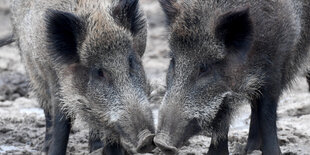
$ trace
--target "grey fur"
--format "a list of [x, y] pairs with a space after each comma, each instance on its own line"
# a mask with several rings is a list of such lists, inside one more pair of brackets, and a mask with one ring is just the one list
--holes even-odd
[[[168, 24], [170, 31], [170, 43], [172, 59], [171, 64], [167, 77], [167, 91], [163, 100], [159, 116], [159, 122], [157, 135], [154, 140], [157, 146], [168, 153], [176, 153], [176, 148], [182, 146], [190, 137], [203, 131], [213, 132], [211, 148], [227, 136], [228, 128], [232, 115], [242, 101], [247, 100], [252, 101], [258, 98], [263, 98], [262, 94], [269, 94], [277, 101], [282, 91], [287, 88], [292, 80], [305, 62], [309, 50], [310, 40], [310, 1], [306, 0], [221, 0], [159, 0], [168, 18]], [[216, 32], [223, 16], [240, 12], [244, 15], [248, 14], [248, 26], [252, 27], [253, 31], [249, 30], [248, 36], [245, 40], [249, 46], [241, 50], [234, 48], [227, 47]], [[280, 153], [277, 145], [273, 151], [262, 143], [263, 154]], [[200, 65], [207, 65], [206, 73], [200, 77]], [[209, 154], [215, 153], [210, 149]], [[224, 153], [228, 153], [228, 148]]]
[[[136, 148], [145, 145], [139, 134], [147, 132], [149, 137], [154, 131], [152, 114], [148, 104], [147, 96], [149, 87], [145, 78], [145, 74], [141, 62], [141, 57], [144, 53], [146, 42], [146, 26], [144, 22], [141, 30], [134, 35], [124, 26], [119, 23], [112, 15], [113, 8], [117, 5], [118, 1], [100, 0], [55, 0], [51, 1], [45, 0], [14, 0], [11, 5], [12, 19], [15, 33], [24, 63], [31, 82], [32, 87], [42, 108], [48, 113], [55, 115], [55, 109], [60, 109], [67, 114], [67, 118], [73, 118], [79, 114], [83, 120], [89, 123], [90, 128], [100, 131], [101, 139], [105, 144], [114, 143], [121, 144], [124, 149], [130, 153], [137, 152]], [[55, 58], [50, 54], [52, 49], [49, 46], [50, 43], [47, 37], [47, 13], [50, 9], [64, 12], [72, 14], [81, 19], [85, 27], [78, 41], [78, 53], [79, 61], [64, 62]], [[100, 69], [104, 68], [104, 76], [108, 82], [104, 85], [94, 77], [92, 70]], [[129, 58], [131, 56], [133, 60], [134, 69], [130, 69]]]

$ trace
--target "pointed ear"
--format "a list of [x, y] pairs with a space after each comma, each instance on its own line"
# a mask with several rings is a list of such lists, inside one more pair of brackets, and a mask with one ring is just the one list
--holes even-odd
[[47, 10], [45, 19], [46, 23], [46, 33], [47, 37], [48, 47], [54, 60], [59, 62], [60, 61], [63, 63], [73, 63], [79, 61], [79, 56], [77, 51], [83, 39], [85, 31], [85, 25], [80, 18], [70, 13], [54, 10]]
[[114, 7], [112, 13], [114, 18], [116, 18], [120, 24], [131, 31], [133, 35], [136, 35], [142, 29], [146, 26], [146, 22], [142, 12], [140, 11], [139, 4], [139, 0], [119, 0], [118, 4]]
[[139, 0], [119, 0], [119, 1], [112, 11], [112, 16], [115, 18], [119, 25], [121, 25], [127, 29], [132, 33], [134, 41], [133, 47], [136, 52], [142, 57], [145, 51], [146, 45], [147, 34], [147, 30], [146, 21], [142, 11], [140, 9], [139, 4]]
[[166, 14], [167, 20], [168, 25], [172, 25], [170, 24], [174, 23], [176, 17], [179, 13], [179, 9], [177, 4], [177, 0], [159, 0], [159, 2], [165, 14]]
[[236, 50], [247, 51], [251, 47], [253, 40], [253, 25], [250, 16], [249, 8], [245, 8], [237, 11], [232, 11], [227, 13], [223, 15], [218, 19], [218, 23], [216, 25], [215, 33], [217, 38], [222, 41], [223, 41], [226, 48]]

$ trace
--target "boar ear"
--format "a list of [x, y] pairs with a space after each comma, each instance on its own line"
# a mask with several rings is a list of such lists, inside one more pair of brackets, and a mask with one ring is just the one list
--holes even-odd
[[141, 31], [146, 26], [146, 22], [143, 16], [143, 13], [140, 11], [139, 6], [139, 0], [119, 0], [118, 4], [115, 6], [112, 12], [114, 18], [116, 18], [121, 25], [130, 30], [133, 35], [135, 35]]
[[70, 13], [54, 10], [48, 10], [46, 14], [45, 20], [46, 22], [46, 33], [47, 37], [48, 47], [51, 52], [52, 57], [57, 61], [61, 61], [64, 63], [71, 63], [78, 62], [79, 60], [79, 56], [77, 51], [78, 49], [79, 43], [81, 42], [84, 31], [84, 25], [81, 19], [78, 17]]
[[223, 15], [219, 18], [218, 23], [215, 30], [216, 37], [220, 40], [224, 42], [226, 48], [231, 49], [245, 51], [249, 50], [251, 46], [253, 39], [253, 27], [252, 22], [250, 17], [249, 8], [245, 8], [238, 11], [235, 11], [229, 12]]
[[175, 19], [179, 12], [179, 8], [177, 6], [177, 0], [159, 0], [159, 2], [165, 13], [167, 18], [167, 22], [169, 26], [170, 25], [173, 23], [174, 23]]
[[138, 54], [142, 57], [145, 51], [147, 34], [146, 21], [144, 17], [142, 12], [139, 7], [139, 0], [119, 0], [119, 1], [112, 11], [112, 15], [116, 20], [119, 24], [123, 26], [131, 32], [133, 36], [133, 43], [134, 41], [133, 47]]

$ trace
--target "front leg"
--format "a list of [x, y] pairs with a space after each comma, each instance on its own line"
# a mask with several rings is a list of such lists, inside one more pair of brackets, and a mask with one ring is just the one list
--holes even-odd
[[310, 93], [310, 72], [309, 70], [306, 74], [306, 76], [308, 84], [309, 89], [308, 89]]
[[42, 152], [42, 154], [47, 154], [47, 153], [49, 149], [50, 144], [52, 135], [52, 117], [49, 111], [45, 109], [44, 110], [45, 118], [46, 126], [45, 137], [44, 144]]
[[128, 154], [124, 148], [119, 144], [115, 144], [116, 143], [112, 144], [106, 144], [104, 147], [103, 151], [103, 155], [128, 155]]
[[246, 152], [249, 153], [255, 150], [260, 149], [264, 155], [277, 155], [281, 154], [278, 142], [276, 121], [277, 119], [277, 105], [279, 97], [280, 91], [277, 91], [276, 87], [271, 87], [269, 88], [263, 88], [261, 91], [261, 96], [260, 96], [252, 102], [252, 109], [250, 129], [247, 146], [246, 148]]
[[97, 150], [101, 148], [103, 148], [104, 144], [103, 146], [103, 143], [100, 138], [100, 132], [98, 130], [94, 129], [91, 127], [90, 126], [89, 133], [89, 145], [90, 153]]
[[280, 155], [281, 153], [278, 141], [277, 132], [276, 119], [277, 121], [277, 106], [280, 94], [280, 92], [272, 92], [272, 90], [275, 91], [272, 87], [268, 89], [264, 89], [262, 92], [262, 95], [259, 100], [258, 107], [258, 117], [262, 139], [262, 147], [261, 149], [264, 155]]
[[71, 128], [71, 120], [68, 116], [67, 118], [66, 112], [61, 109], [61, 98], [58, 93], [59, 91], [60, 93], [58, 84], [56, 82], [52, 84], [51, 91], [52, 89], [51, 97], [51, 101], [53, 110], [52, 121], [52, 130], [51, 141], [48, 152], [48, 155], [65, 155], [69, 138], [69, 136]]
[[250, 153], [254, 151], [255, 150], [260, 150], [262, 145], [262, 137], [259, 123], [258, 112], [258, 106], [260, 101], [259, 99], [255, 99], [251, 101], [251, 118], [249, 134], [246, 147], [245, 149], [245, 153]]
[[229, 126], [231, 118], [232, 109], [230, 106], [230, 102], [226, 102], [222, 104], [220, 109], [217, 114], [214, 120], [213, 119], [212, 127], [213, 129], [211, 142], [208, 153], [206, 154], [211, 155], [227, 155], [229, 154], [228, 145], [228, 138]]
[[63, 112], [58, 106], [59, 105], [55, 105], [54, 110], [53, 123], [52, 130], [52, 134], [51, 141], [48, 153], [48, 155], [65, 155], [69, 138], [69, 135], [71, 127], [71, 120], [67, 118], [65, 114]]
[[217, 134], [212, 134], [212, 138], [210, 148], [209, 146], [209, 150], [207, 154], [208, 155], [227, 155], [229, 154], [228, 145], [228, 135], [227, 137], [228, 132], [227, 130], [227, 133], [224, 137], [223, 134], [220, 138], [215, 135]]
[[126, 151], [120, 144], [116, 143], [106, 143], [106, 144], [102, 141], [100, 137], [102, 137], [104, 133], [101, 133], [96, 129], [92, 127], [90, 127], [89, 132], [89, 145], [90, 153], [98, 151], [102, 151], [102, 154], [105, 155], [127, 155], [127, 153]]

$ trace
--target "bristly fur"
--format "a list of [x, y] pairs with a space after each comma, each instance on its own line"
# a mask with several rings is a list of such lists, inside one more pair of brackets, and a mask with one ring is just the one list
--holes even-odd
[[51, 54], [55, 61], [55, 62], [60, 61], [63, 63], [69, 63], [78, 62], [79, 60], [79, 56], [77, 51], [80, 43], [82, 42], [82, 35], [84, 35], [85, 31], [85, 25], [81, 19], [73, 14], [61, 11], [48, 9], [46, 13], [46, 27], [47, 42], [49, 43], [48, 47], [50, 50]]
[[253, 40], [253, 27], [251, 19], [249, 12], [249, 8], [245, 8], [245, 9], [234, 11], [229, 12], [221, 17], [220, 18], [218, 22], [219, 22], [215, 30], [215, 34], [218, 39], [224, 42], [226, 48], [236, 50], [240, 50], [247, 51], [250, 47]]
[[[39, 103], [44, 110], [47, 122], [46, 131], [45, 144], [42, 152], [49, 154], [65, 154], [72, 120], [77, 116], [89, 124], [91, 133], [98, 133], [91, 130], [99, 131], [98, 135], [90, 136], [90, 151], [103, 144], [105, 149], [128, 152], [130, 155], [134, 152], [147, 152], [154, 148], [152, 141], [144, 140], [154, 137], [153, 117], [147, 99], [148, 88], [146, 77], [141, 62], [141, 58], [145, 50], [147, 34], [143, 13], [139, 10], [138, 1], [88, 0], [55, 0], [51, 1], [45, 0], [12, 0], [12, 22], [23, 60], [32, 85]], [[115, 6], [119, 6], [118, 17], [111, 16]], [[139, 137], [139, 132], [149, 130], [148, 134]], [[110, 141], [116, 145], [111, 145], [105, 141]], [[94, 144], [94, 142], [100, 143], [100, 145]]]
[[178, 8], [176, 6], [175, 8], [176, 2], [176, 0], [159, 0], [159, 2], [164, 11], [167, 18], [166, 22], [167, 22], [168, 25], [172, 25], [170, 24], [173, 23], [176, 17], [179, 12]]
[[[280, 95], [290, 84], [306, 60], [310, 49], [310, 0], [304, 0], [209, 0], [160, 0], [163, 9], [167, 16], [170, 30], [170, 38], [169, 42], [172, 53], [171, 66], [167, 74], [167, 90], [165, 94], [159, 115], [157, 134], [154, 138], [162, 151], [175, 152], [175, 147], [181, 147], [185, 137], [195, 136], [195, 134], [187, 135], [190, 124], [192, 132], [198, 129], [189, 123], [193, 119], [198, 119], [201, 123], [202, 130], [212, 132], [212, 139], [208, 154], [229, 154], [228, 147], [228, 132], [230, 120], [242, 102], [249, 100], [252, 106], [251, 122], [248, 143], [246, 148], [247, 154], [258, 148], [262, 150], [263, 154], [282, 154], [278, 143], [276, 122], [277, 114], [277, 105]], [[198, 66], [208, 64], [202, 69]], [[165, 135], [164, 139], [159, 135]]]
[[115, 7], [112, 13], [112, 17], [113, 16], [126, 28], [130, 30], [133, 35], [135, 35], [139, 32], [145, 27], [146, 22], [139, 8], [139, 0], [120, 0], [119, 4]]

